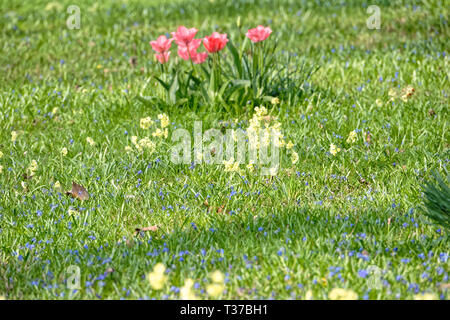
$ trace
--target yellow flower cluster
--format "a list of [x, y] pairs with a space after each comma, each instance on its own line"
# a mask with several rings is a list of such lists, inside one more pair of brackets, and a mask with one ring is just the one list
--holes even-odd
[[254, 161], [252, 160], [250, 160], [246, 167], [247, 167], [247, 169], [251, 172], [253, 172], [254, 168]]
[[87, 137], [86, 140], [91, 146], [95, 146], [96, 143], [95, 142], [91, 137]]
[[133, 144], [139, 152], [143, 152], [145, 150], [150, 151], [148, 152], [153, 153], [155, 150], [156, 144], [147, 137], [143, 138], [138, 141], [138, 137], [137, 136], [133, 136], [132, 135], [131, 140]]
[[149, 117], [144, 118], [140, 119], [140, 127], [145, 130], [149, 129], [152, 124], [154, 123], [152, 119]]
[[228, 161], [224, 160], [223, 163], [225, 167], [225, 172], [228, 172], [239, 171], [239, 163], [237, 162], [235, 162], [234, 157], [231, 157]]
[[168, 277], [164, 275], [165, 270], [166, 270], [165, 266], [161, 263], [157, 263], [154, 267], [152, 272], [150, 272], [147, 276], [147, 278], [149, 282], [151, 287], [155, 290], [161, 290], [164, 286], [165, 283]]
[[214, 298], [218, 298], [223, 292], [225, 288], [224, 281], [224, 276], [221, 272], [217, 270], [210, 275], [210, 277], [213, 283], [209, 284], [206, 288], [207, 294]]
[[155, 132], [152, 133], [152, 136], [155, 137], [160, 137], [164, 136], [164, 138], [167, 138], [168, 136], [168, 129], [166, 128], [163, 130], [159, 128], [157, 128]]
[[189, 279], [186, 279], [184, 284], [183, 287], [180, 288], [180, 298], [183, 300], [197, 300], [198, 298], [192, 289], [194, 282], [192, 279], [188, 278]]
[[[160, 120], [161, 128], [156, 128], [156, 129], [152, 134], [153, 137], [163, 137], [166, 139], [168, 136], [168, 132], [169, 118], [165, 113], [157, 115], [159, 120]], [[147, 118], [141, 118], [140, 121], [140, 127], [145, 130], [148, 130], [154, 123], [154, 121], [149, 117], [145, 117]]]
[[329, 152], [334, 156], [336, 156], [337, 153], [341, 151], [341, 149], [337, 147], [332, 143], [330, 145], [330, 150]]
[[403, 101], [406, 102], [411, 98], [415, 91], [414, 87], [413, 87], [410, 85], [406, 86], [408, 87], [402, 89], [400, 92], [393, 88], [390, 89], [388, 93], [389, 97], [390, 97], [390, 101], [395, 101], [395, 99], [399, 98]]
[[161, 124], [161, 128], [163, 129], [169, 125], [169, 118], [165, 113], [157, 115], [159, 120], [160, 120]]
[[350, 132], [348, 137], [346, 141], [348, 143], [354, 143], [356, 140], [357, 132], [354, 130]]
[[420, 294], [414, 295], [414, 300], [438, 300], [438, 298], [436, 294], [432, 293], [423, 293], [425, 294]]
[[330, 291], [329, 295], [328, 295], [331, 300], [357, 300], [358, 298], [358, 296], [353, 290], [349, 289], [337, 288], [335, 288]]
[[30, 165], [27, 170], [28, 171], [30, 176], [34, 176], [34, 175], [38, 168], [38, 165], [36, 160], [32, 160]]
[[281, 123], [277, 121], [272, 117], [267, 115], [267, 108], [263, 107], [255, 107], [255, 112], [252, 118], [249, 122], [249, 126], [247, 130], [250, 146], [254, 149], [258, 149], [262, 146], [267, 147], [270, 143], [271, 137], [275, 142], [277, 147], [282, 147], [285, 145], [284, 136], [281, 132]]
[[13, 143], [17, 140], [18, 134], [16, 131], [12, 131], [11, 134], [11, 142], [13, 142]]

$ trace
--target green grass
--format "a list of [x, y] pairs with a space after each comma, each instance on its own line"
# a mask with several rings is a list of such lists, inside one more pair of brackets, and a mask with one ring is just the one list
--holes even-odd
[[[346, 1], [347, 5], [323, 1], [170, 1], [104, 1], [100, 3], [78, 0], [81, 11], [81, 30], [66, 29], [68, 0], [51, 10], [46, 10], [47, 1], [4, 1], [0, 3], [0, 69], [3, 77], [0, 83], [0, 166], [0, 295], [8, 299], [98, 299], [179, 298], [178, 290], [189, 277], [196, 282], [194, 291], [199, 298], [211, 298], [205, 291], [212, 271], [221, 270], [226, 276], [224, 299], [304, 299], [309, 290], [315, 299], [326, 299], [333, 288], [350, 288], [362, 299], [412, 299], [416, 294], [431, 293], [437, 298], [448, 299], [449, 245], [448, 231], [432, 223], [418, 210], [422, 202], [421, 184], [430, 178], [431, 169], [442, 172], [449, 162], [449, 11], [442, 1], [374, 1], [381, 9], [381, 31], [366, 28], [366, 5], [359, 1]], [[280, 173], [272, 178], [249, 172], [242, 164], [243, 174], [225, 172], [222, 165], [173, 165], [169, 158], [170, 139], [152, 137], [150, 132], [139, 128], [139, 119], [164, 113], [170, 116], [170, 132], [179, 127], [191, 129], [195, 120], [203, 120], [203, 128], [221, 127], [220, 120], [246, 127], [255, 105], [236, 105], [231, 113], [214, 106], [197, 103], [178, 105], [148, 101], [138, 96], [164, 95], [149, 77], [160, 73], [148, 42], [180, 25], [199, 28], [199, 36], [209, 35], [216, 27], [239, 45], [246, 30], [259, 24], [269, 25], [274, 32], [267, 41], [278, 41], [278, 50], [296, 54], [318, 70], [304, 83], [296, 100], [281, 100], [280, 105], [265, 104], [270, 114], [279, 118], [285, 136], [294, 143], [300, 159], [294, 166], [284, 151]], [[166, 286], [160, 291], [153, 290], [145, 277], [159, 261], [168, 268]], [[124, 151], [127, 146], [133, 147], [130, 136], [149, 137], [158, 144], [153, 154]], [[77, 265], [81, 272], [81, 289], [74, 293], [66, 287], [67, 267]], [[82, 202], [65, 195], [74, 180], [87, 188], [91, 199]], [[410, 85], [416, 89], [410, 100], [389, 102], [389, 89], [401, 90]], [[374, 289], [362, 275], [374, 265], [382, 271], [382, 286]], [[23, 177], [34, 158], [39, 166], [31, 179]], [[133, 235], [136, 228], [158, 225], [158, 231]], [[349, 133], [358, 128], [356, 143], [346, 143]], [[335, 156], [329, 154], [330, 142], [343, 149]], [[129, 64], [130, 56], [138, 59], [135, 68]], [[11, 140], [11, 131], [19, 133], [15, 144]], [[93, 137], [96, 146], [88, 145], [86, 137]], [[235, 25], [239, 15], [242, 22], [241, 30]], [[180, 68], [189, 68], [189, 63], [179, 62]], [[66, 157], [60, 153], [63, 147], [69, 149]], [[80, 215], [69, 215], [69, 209], [78, 211]], [[364, 136], [370, 131], [370, 143]]]

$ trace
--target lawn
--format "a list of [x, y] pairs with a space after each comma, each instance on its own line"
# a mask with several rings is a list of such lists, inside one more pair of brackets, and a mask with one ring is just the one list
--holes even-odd
[[[362, 299], [449, 299], [449, 232], [422, 214], [422, 186], [434, 170], [443, 173], [449, 161], [449, 10], [444, 1], [372, 1], [380, 8], [381, 29], [369, 29], [366, 22], [371, 16], [366, 1], [222, 0], [196, 1], [140, 1], [134, 0], [76, 1], [80, 12], [80, 28], [70, 29], [66, 23], [71, 15], [66, 9], [75, 1], [27, 1], [7, 0], [0, 2], [0, 73], [0, 298], [9, 299], [311, 299], [357, 298]], [[203, 132], [214, 127], [219, 132], [250, 128], [255, 123], [280, 128], [282, 135], [278, 171], [262, 175], [259, 164], [209, 163], [197, 160], [195, 152], [188, 163], [176, 164], [171, 158], [173, 133], [185, 128], [193, 150], [195, 123], [201, 121]], [[173, 41], [169, 62], [160, 65], [149, 42], [182, 26], [198, 28], [197, 39], [216, 31], [227, 34], [229, 41], [224, 49], [197, 66], [179, 58]], [[246, 37], [246, 31], [259, 25], [269, 26], [273, 32], [262, 42], [261, 59], [273, 58], [266, 77], [246, 82], [245, 62], [253, 67], [258, 47]], [[72, 181], [84, 188], [71, 194]], [[221, 87], [215, 84], [228, 78], [232, 81]]]

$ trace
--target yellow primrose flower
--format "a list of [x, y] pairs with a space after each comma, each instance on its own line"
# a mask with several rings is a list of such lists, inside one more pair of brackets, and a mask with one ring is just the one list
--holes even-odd
[[274, 105], [276, 105], [280, 103], [280, 102], [279, 98], [275, 97], [271, 99], [271, 103]]
[[252, 160], [250, 160], [248, 165], [246, 166], [248, 170], [252, 172], [254, 169], [254, 161]]
[[139, 139], [138, 145], [139, 147], [148, 149], [151, 153], [152, 152], [155, 150], [155, 143], [151, 141], [148, 137], [146, 137], [140, 140]]
[[140, 119], [140, 127], [145, 130], [146, 130], [153, 124], [153, 120], [149, 117], [144, 118]]
[[292, 164], [296, 164], [298, 162], [299, 158], [298, 153], [296, 152], [292, 152], [291, 156], [291, 160]]
[[349, 289], [335, 288], [331, 290], [329, 294], [329, 298], [332, 300], [357, 300], [358, 298], [358, 296], [353, 290]]
[[61, 182], [57, 181], [55, 182], [53, 187], [55, 188], [53, 189], [60, 189], [61, 187], [60, 183]]
[[288, 150], [294, 147], [294, 143], [293, 145], [292, 141], [289, 141], [286, 145], [286, 149], [288, 149]]
[[341, 151], [341, 149], [337, 147], [332, 143], [330, 145], [330, 153], [334, 156], [336, 156], [337, 153]]
[[3, 167], [4, 166], [0, 165], [0, 173], [4, 172], [3, 171]]
[[438, 296], [436, 294], [432, 293], [423, 293], [425, 294], [420, 294], [414, 295], [414, 300], [438, 300]]
[[355, 130], [354, 130], [350, 132], [348, 137], [346, 141], [348, 143], [353, 143], [357, 140], [356, 139], [357, 134]]
[[378, 107], [381, 107], [382, 105], [382, 100], [380, 99], [376, 99], [376, 101], [375, 102]]
[[273, 176], [277, 175], [278, 170], [278, 166], [276, 166], [269, 169], [269, 173], [272, 177]]
[[36, 171], [38, 167], [37, 161], [33, 159], [31, 162], [29, 169], [32, 171]]
[[14, 142], [17, 140], [18, 133], [16, 131], [12, 131], [11, 134], [11, 141]]
[[37, 170], [38, 169], [38, 165], [36, 160], [32, 160], [29, 167], [28, 166], [28, 171], [30, 174], [30, 176], [33, 176]]
[[388, 92], [388, 96], [391, 97], [395, 97], [397, 94], [396, 90], [394, 88], [390, 88]]
[[91, 146], [94, 146], [96, 144], [94, 140], [90, 137], [87, 137], [86, 140]]
[[161, 128], [164, 128], [168, 126], [169, 124], [169, 118], [164, 112], [163, 114], [159, 114], [158, 117], [158, 118], [161, 122]]
[[161, 263], [157, 263], [154, 267], [152, 272], [149, 273], [147, 277], [151, 287], [155, 290], [161, 290], [164, 286], [165, 283], [168, 277], [164, 275], [165, 270], [166, 270], [165, 266]]
[[137, 143], [137, 141], [138, 137], [136, 136], [132, 136], [131, 139], [132, 142], [135, 146]]
[[233, 157], [228, 160], [229, 161], [224, 160], [223, 163], [225, 167], [225, 172], [239, 171], [239, 163], [234, 161], [234, 157]]
[[157, 128], [155, 132], [152, 133], [152, 136], [155, 137], [159, 137], [163, 136], [164, 133], [163, 132], [160, 128]]
[[267, 113], [267, 109], [263, 106], [261, 107], [255, 107], [255, 109], [254, 109], [256, 113], [257, 117], [260, 117], [258, 118], [265, 116]]
[[23, 181], [21, 183], [22, 188], [25, 190], [27, 188], [27, 184]]
[[196, 153], [195, 156], [196, 161], [199, 163], [202, 161], [203, 157], [203, 153], [200, 151]]
[[222, 272], [218, 270], [215, 270], [210, 276], [213, 282], [218, 283], [223, 283], [224, 281], [224, 276]]
[[195, 300], [199, 298], [195, 295], [195, 294], [192, 289], [194, 282], [192, 279], [188, 278], [189, 279], [186, 279], [184, 284], [183, 287], [180, 288], [180, 298], [183, 300]]
[[61, 154], [64, 156], [66, 156], [68, 152], [68, 149], [65, 147], [63, 147], [61, 151]]
[[70, 210], [69, 208], [68, 213], [70, 216], [75, 216], [79, 215], [79, 212], [75, 210], [71, 209]]
[[311, 300], [313, 299], [313, 295], [311, 290], [308, 290], [305, 295], [305, 300]]
[[132, 148], [129, 146], [125, 146], [125, 150], [127, 153], [132, 151]]
[[207, 285], [206, 290], [208, 294], [209, 295], [214, 298], [216, 298], [220, 296], [223, 293], [224, 289], [224, 285], [222, 284], [215, 283]]

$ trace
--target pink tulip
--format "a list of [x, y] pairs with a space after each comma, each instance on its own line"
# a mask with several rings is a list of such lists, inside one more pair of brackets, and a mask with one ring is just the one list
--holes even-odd
[[193, 56], [191, 58], [194, 64], [199, 64], [203, 63], [206, 59], [208, 55], [208, 53], [206, 52], [199, 52], [201, 53], [197, 53]]
[[162, 35], [158, 37], [156, 41], [151, 41], [150, 44], [151, 45], [153, 50], [161, 54], [170, 49], [173, 39], [166, 39], [168, 38], [164, 35]]
[[197, 52], [198, 45], [196, 48], [192, 47], [194, 48], [189, 47], [189, 52], [186, 47], [179, 47], [178, 52], [178, 54], [182, 59], [187, 61], [187, 60], [191, 59], [193, 63], [198, 64], [203, 63], [207, 57], [208, 53], [206, 52], [200, 52], [202, 53]]
[[261, 25], [260, 25], [253, 29], [249, 29], [246, 35], [252, 42], [259, 42], [264, 40], [267, 39], [272, 32], [273, 31], [269, 28], [271, 27], [265, 27]]
[[167, 62], [168, 62], [170, 55], [170, 51], [166, 51], [164, 52], [163, 52], [159, 54], [155, 54], [155, 56], [160, 63], [163, 64]]
[[[193, 50], [196, 51], [199, 47], [201, 45], [202, 39], [192, 39], [188, 46], [189, 50], [189, 51]], [[186, 49], [187, 47], [187, 46], [179, 45], [179, 48]]]
[[181, 27], [178, 27], [177, 31], [171, 33], [177, 45], [184, 47], [188, 47], [191, 42], [195, 36], [198, 30], [196, 28], [192, 28], [188, 29], [184, 26], [179, 26]]
[[213, 53], [217, 52], [223, 49], [228, 41], [227, 36], [227, 34], [220, 34], [217, 32], [213, 32], [211, 36], [204, 37], [204, 38], [203, 42], [204, 46], [208, 52]]
[[189, 52], [188, 49], [185, 47], [179, 47], [178, 50], [178, 54], [182, 59], [187, 61], [188, 60], [197, 54], [196, 50], [198, 50], [194, 48], [194, 49], [189, 48]]

